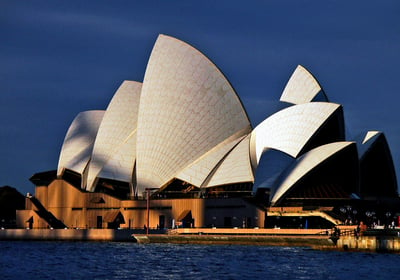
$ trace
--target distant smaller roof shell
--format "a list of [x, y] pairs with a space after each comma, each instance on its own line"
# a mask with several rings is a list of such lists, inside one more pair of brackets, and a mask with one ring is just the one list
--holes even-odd
[[[294, 104], [301, 104], [311, 102], [320, 92], [324, 93], [320, 85], [313, 75], [306, 69], [302, 66], [298, 65], [289, 80], [281, 96], [280, 101], [282, 101]], [[328, 102], [328, 100], [324, 94], [324, 101]]]

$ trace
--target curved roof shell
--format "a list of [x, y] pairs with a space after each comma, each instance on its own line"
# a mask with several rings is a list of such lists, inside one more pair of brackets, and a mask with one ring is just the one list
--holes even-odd
[[[200, 52], [188, 44], [168, 36], [160, 35], [155, 44], [148, 63], [143, 84], [126, 80], [116, 92], [106, 111], [90, 111], [79, 114], [72, 123], [64, 140], [60, 155], [57, 174], [78, 182], [77, 173], [81, 175], [82, 188], [92, 192], [103, 183], [117, 186], [113, 191], [124, 197], [127, 191], [140, 195], [147, 188], [167, 189], [165, 193], [189, 189], [212, 188], [216, 190], [235, 190], [248, 192], [257, 177], [258, 187], [271, 189], [272, 205], [296, 201], [301, 204], [301, 199], [346, 198], [353, 192], [367, 196], [397, 196], [397, 183], [392, 158], [384, 135], [377, 131], [370, 131], [360, 142], [358, 155], [355, 143], [349, 142], [338, 142], [345, 140], [343, 110], [342, 105], [316, 100], [328, 100], [316, 79], [303, 66], [298, 66], [289, 80], [281, 96], [281, 104], [289, 107], [281, 110], [269, 117], [252, 130], [247, 114], [239, 98], [230, 84], [218, 68]], [[73, 171], [64, 173], [66, 169]]]
[[251, 131], [251, 126], [247, 115], [238, 96], [224, 76], [213, 63], [198, 51], [186, 43], [168, 36], [160, 35], [155, 44], [148, 63], [144, 79], [140, 102], [138, 121], [137, 140], [137, 180], [139, 192], [148, 187], [161, 187], [176, 176], [179, 172], [226, 139], [234, 135], [238, 137], [246, 135]]
[[211, 175], [204, 186], [205, 187], [211, 187], [215, 186], [231, 184], [232, 182], [237, 183], [254, 182], [254, 177], [251, 165], [250, 158], [249, 150], [250, 140], [250, 135], [240, 141], [227, 155]]
[[360, 168], [360, 178], [361, 182], [360, 195], [363, 197], [371, 197], [382, 196], [397, 197], [398, 195], [396, 174], [391, 153], [385, 136], [382, 132], [376, 131], [368, 131], [359, 146]]
[[65, 137], [60, 153], [57, 174], [60, 177], [63, 173], [64, 169], [69, 169], [82, 175], [90, 159], [92, 152], [98, 129], [103, 118], [105, 111], [86, 111], [78, 114], [73, 121], [70, 126]]
[[135, 130], [111, 157], [103, 167], [97, 176], [99, 178], [103, 178], [115, 180], [125, 182], [132, 184], [134, 179], [133, 173], [136, 160], [136, 132]]
[[[87, 190], [94, 191], [96, 184], [96, 179], [103, 168], [109, 164], [108, 161], [113, 158], [112, 166], [119, 162], [125, 162], [123, 154], [119, 152], [135, 131], [137, 127], [137, 120], [140, 95], [142, 84], [134, 81], [124, 81], [116, 92], [108, 106], [103, 119], [100, 125], [94, 146], [88, 172], [87, 186]], [[135, 154], [135, 145], [124, 147], [124, 151], [131, 149], [127, 154]], [[110, 179], [120, 180], [125, 179], [125, 176], [120, 177], [116, 172], [115, 177]], [[121, 165], [117, 168], [129, 169], [131, 164], [127, 166]], [[128, 172], [125, 170], [120, 173]]]
[[355, 142], [335, 142], [318, 147], [301, 156], [297, 160], [285, 173], [285, 175], [275, 191], [271, 195], [271, 205], [279, 204], [284, 198], [290, 195], [290, 192], [297, 191], [297, 193], [302, 193], [303, 199], [307, 199], [306, 190], [307, 188], [312, 191], [314, 196], [323, 195], [326, 196], [321, 198], [329, 198], [328, 191], [332, 191], [330, 184], [334, 185], [333, 190], [337, 192], [341, 191], [341, 193], [334, 193], [333, 195], [349, 195], [358, 191], [358, 159], [357, 150]]
[[[273, 149], [281, 151], [295, 158], [305, 152], [305, 148], [311, 149], [319, 145], [344, 139], [342, 106], [334, 103], [318, 102], [313, 102], [292, 106], [276, 113], [265, 120], [254, 129], [251, 136], [251, 153], [253, 168], [257, 167], [263, 152], [267, 149]], [[325, 131], [323, 128], [328, 124], [335, 126], [338, 131], [330, 131], [330, 133], [324, 133], [323, 139], [315, 140], [318, 135]]]
[[176, 178], [189, 183], [197, 187], [204, 187], [205, 183], [207, 179], [213, 172], [220, 163], [233, 148], [239, 143], [242, 138], [232, 137], [226, 140], [215, 147], [203, 155], [194, 162], [179, 172]]
[[261, 188], [265, 188], [274, 189], [277, 181], [278, 181], [281, 175], [296, 159], [287, 154], [277, 150], [271, 149], [267, 149], [262, 155], [257, 167], [255, 174], [254, 186], [253, 191], [257, 191], [257, 189]]
[[329, 102], [329, 101], [322, 89], [320, 85], [313, 75], [306, 69], [302, 66], [298, 65], [289, 80], [281, 96], [280, 101], [282, 101], [294, 104], [301, 104], [311, 102], [318, 96], [321, 95], [322, 97], [322, 101]]

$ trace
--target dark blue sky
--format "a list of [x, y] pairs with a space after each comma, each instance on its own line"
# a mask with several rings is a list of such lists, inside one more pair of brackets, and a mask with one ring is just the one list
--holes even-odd
[[10, 185], [23, 192], [33, 191], [34, 187], [28, 180], [34, 173], [57, 168], [59, 152], [66, 132], [73, 118], [81, 111], [105, 108], [123, 79], [142, 81], [150, 52], [159, 33], [170, 35], [187, 42], [201, 51], [221, 69], [238, 93], [254, 125], [266, 118], [280, 95], [292, 72], [299, 63], [315, 74], [331, 101], [344, 105], [348, 140], [367, 130], [382, 130], [386, 134], [399, 176], [400, 164], [400, 94], [399, 90], [400, 40], [400, 1], [388, 1], [165, 1], [26, 1], [2, 0], [0, 7], [0, 185]]

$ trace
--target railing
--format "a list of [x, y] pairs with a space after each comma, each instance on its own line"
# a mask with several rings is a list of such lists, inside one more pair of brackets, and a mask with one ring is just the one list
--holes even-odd
[[356, 226], [337, 226], [339, 227], [334, 227], [331, 231], [330, 235], [335, 238], [339, 238], [342, 236], [358, 236], [362, 233], [359, 231], [358, 231]]

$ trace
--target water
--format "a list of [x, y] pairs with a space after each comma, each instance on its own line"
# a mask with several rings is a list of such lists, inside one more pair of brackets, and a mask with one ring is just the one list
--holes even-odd
[[223, 245], [187, 245], [165, 244], [147, 244], [104, 242], [54, 242], [0, 241], [0, 279], [163, 279], [313, 279], [385, 279], [389, 277], [396, 279], [400, 274], [400, 255], [371, 253], [351, 252], [319, 251], [301, 247], [279, 247], [257, 246]]

